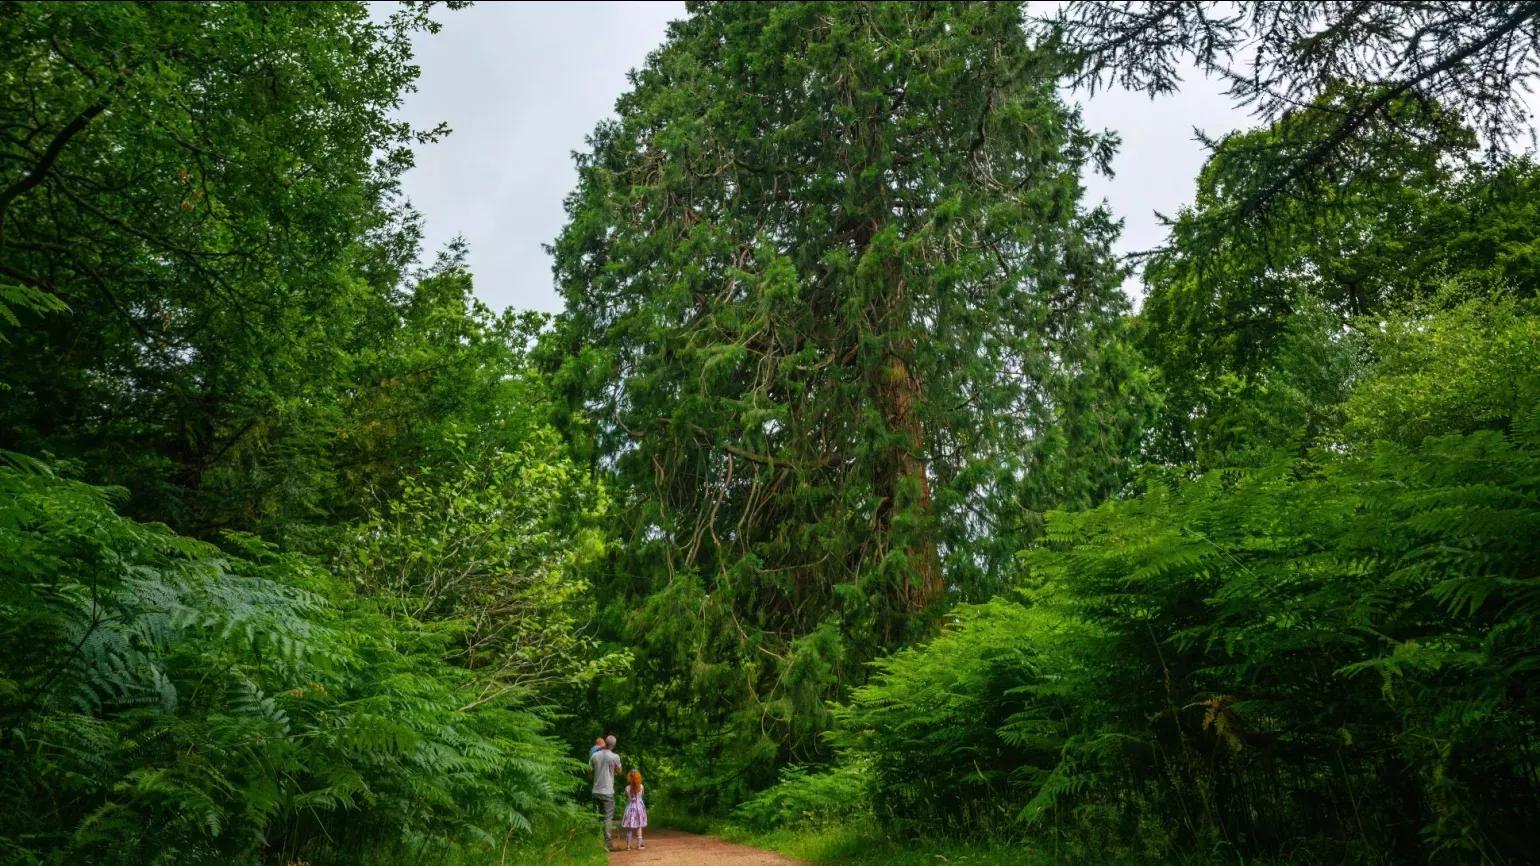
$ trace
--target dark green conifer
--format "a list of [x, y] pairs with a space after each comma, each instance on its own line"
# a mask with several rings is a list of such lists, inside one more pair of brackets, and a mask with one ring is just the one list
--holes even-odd
[[[560, 382], [588, 418], [593, 457], [621, 477], [626, 555], [617, 563], [609, 591], [639, 643], [641, 699], [656, 722], [669, 706], [695, 708], [682, 739], [724, 730], [737, 754], [773, 759], [816, 751], [824, 704], [878, 652], [923, 634], [950, 600], [986, 595], [1036, 508], [1093, 498], [1118, 482], [1118, 444], [1137, 424], [1112, 392], [1131, 387], [1118, 353], [1106, 351], [1125, 303], [1107, 245], [1117, 229], [1104, 211], [1081, 208], [1081, 170], [1110, 156], [1112, 141], [1087, 134], [1056, 93], [1056, 59], [1028, 44], [1018, 4], [697, 4], [673, 29], [579, 159], [580, 186], [568, 201], [570, 222], [553, 248], [567, 306], [559, 337], [568, 350]], [[1059, 468], [1068, 453], [1081, 455], [1073, 473]]]

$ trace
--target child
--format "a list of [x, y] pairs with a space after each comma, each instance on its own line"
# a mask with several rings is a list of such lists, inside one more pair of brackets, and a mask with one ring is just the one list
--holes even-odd
[[590, 759], [599, 750], [605, 747], [606, 743], [605, 739], [602, 737], [598, 737], [595, 741], [590, 750]]
[[627, 801], [623, 815], [621, 825], [626, 830], [628, 851], [631, 847], [631, 838], [634, 830], [638, 843], [638, 849], [645, 849], [642, 830], [647, 826], [647, 815], [643, 797], [644, 788], [641, 773], [633, 769], [627, 776], [628, 784], [626, 788]]

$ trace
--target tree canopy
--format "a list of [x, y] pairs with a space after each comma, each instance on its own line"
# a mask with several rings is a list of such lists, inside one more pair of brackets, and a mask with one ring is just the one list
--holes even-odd
[[1189, 63], [1229, 84], [1231, 95], [1269, 124], [1300, 113], [1311, 113], [1324, 128], [1305, 148], [1255, 149], [1250, 155], [1265, 164], [1268, 177], [1245, 202], [1247, 212], [1266, 208], [1276, 197], [1294, 194], [1296, 183], [1308, 186], [1350, 154], [1355, 144], [1396, 113], [1454, 111], [1477, 127], [1495, 153], [1504, 151], [1530, 131], [1524, 97], [1540, 72], [1540, 4], [1532, 2], [1246, 2], [1234, 3], [1130, 0], [1126, 2], [1072, 2], [1063, 4], [1047, 22], [1081, 64], [1074, 82], [1093, 89], [1113, 83], [1154, 94], [1174, 92], [1180, 86], [1181, 64]]
[[476, 302], [459, 244], [421, 267], [419, 221], [397, 191], [413, 151], [443, 130], [413, 131], [394, 114], [419, 73], [410, 58], [413, 34], [436, 28], [424, 4], [377, 15], [360, 3], [4, 4], [0, 10], [0, 342], [0, 804], [7, 812], [0, 853], [4, 863], [404, 862], [529, 849], [535, 829], [570, 821], [568, 761], [549, 731], [548, 695], [615, 657], [593, 650], [584, 562], [601, 553], [602, 484], [572, 462], [541, 408], [545, 386], [525, 355], [543, 320], [532, 314], [494, 314]]

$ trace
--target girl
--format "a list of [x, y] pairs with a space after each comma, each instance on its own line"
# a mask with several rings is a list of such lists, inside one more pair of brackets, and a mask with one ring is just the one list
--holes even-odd
[[626, 831], [627, 839], [627, 850], [631, 849], [631, 838], [634, 830], [638, 843], [638, 849], [645, 849], [642, 830], [647, 826], [647, 813], [643, 798], [644, 789], [641, 773], [633, 769], [627, 776], [628, 784], [626, 790], [627, 800], [621, 824]]

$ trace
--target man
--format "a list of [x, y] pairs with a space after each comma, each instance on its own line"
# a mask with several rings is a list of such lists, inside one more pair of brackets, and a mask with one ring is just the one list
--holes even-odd
[[621, 772], [621, 760], [614, 750], [615, 740], [613, 735], [606, 739], [604, 747], [596, 751], [590, 756], [589, 771], [594, 777], [592, 794], [603, 821], [603, 839], [607, 850], [612, 847], [612, 826], [614, 814], [614, 780]]

